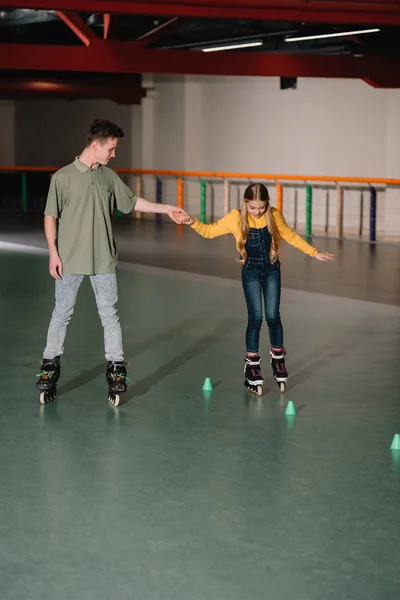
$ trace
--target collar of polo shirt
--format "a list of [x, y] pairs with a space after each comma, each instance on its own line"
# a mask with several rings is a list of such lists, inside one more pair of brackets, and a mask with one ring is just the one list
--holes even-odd
[[[91, 168], [86, 165], [80, 161], [78, 155], [75, 159], [74, 164], [77, 169], [82, 173], [86, 172], [89, 170], [91, 170]], [[96, 163], [92, 168], [93, 169], [98, 169], [100, 165], [98, 164], [100, 163]]]

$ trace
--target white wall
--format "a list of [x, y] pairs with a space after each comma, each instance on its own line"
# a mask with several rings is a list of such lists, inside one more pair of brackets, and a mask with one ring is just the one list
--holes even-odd
[[256, 172], [360, 176], [367, 175], [384, 175], [386, 168], [386, 113], [387, 91], [374, 89], [359, 81], [348, 81], [309, 79], [299, 79], [297, 90], [279, 90], [279, 78], [233, 78], [216, 79], [204, 78], [204, 134], [207, 141], [207, 152], [204, 156], [204, 168], [215, 170], [231, 170], [239, 172]]
[[157, 78], [156, 83], [155, 146], [155, 169], [176, 169], [177, 164], [181, 165], [185, 163], [184, 132], [185, 91], [186, 85], [184, 78], [175, 76], [162, 76]]
[[[139, 107], [120, 106], [108, 101], [44, 102], [16, 102], [16, 160], [18, 164], [56, 165], [68, 163], [82, 146], [84, 135], [92, 119], [100, 116], [114, 121], [124, 128], [128, 139], [123, 140], [114, 166], [156, 169], [322, 175], [364, 177], [387, 177], [400, 178], [400, 90], [375, 89], [358, 80], [299, 79], [297, 90], [279, 90], [279, 78], [165, 76], [147, 76], [148, 96]], [[378, 232], [390, 236], [400, 236], [400, 190], [378, 193]], [[359, 225], [360, 191], [345, 191], [345, 228], [348, 233], [357, 233]], [[315, 189], [313, 197], [313, 225], [317, 231], [325, 226], [327, 189]], [[223, 215], [223, 186], [208, 184], [209, 219]], [[185, 206], [196, 215], [199, 211], [199, 180], [185, 180]], [[294, 189], [284, 189], [284, 212], [290, 224], [295, 223]], [[176, 182], [172, 179], [163, 178], [163, 201], [176, 203]], [[297, 226], [301, 231], [305, 218], [305, 194], [302, 188], [297, 195]], [[335, 230], [336, 194], [335, 189], [328, 191], [329, 225], [331, 232]], [[155, 178], [146, 177], [143, 184], [142, 193], [151, 200], [155, 197]], [[232, 206], [239, 205], [245, 185], [232, 187]], [[369, 200], [368, 191], [364, 194], [364, 233], [368, 234]], [[274, 202], [274, 184], [270, 183], [269, 188]]]
[[113, 163], [115, 167], [126, 167], [138, 162], [141, 142], [141, 128], [137, 130], [139, 106], [132, 106], [119, 105], [109, 100], [80, 100], [74, 101], [52, 100], [37, 100], [33, 101], [16, 101], [16, 160], [19, 165], [48, 166], [62, 166], [71, 162], [84, 146], [86, 134], [92, 121], [96, 118], [108, 119], [116, 123], [125, 131], [126, 137], [120, 141], [117, 156]]
[[11, 166], [15, 164], [15, 134], [14, 130], [15, 122], [15, 103], [11, 100], [0, 100], [0, 126], [2, 141], [0, 145], [0, 166]]
[[[391, 90], [388, 94], [388, 106], [386, 116], [386, 129], [387, 133], [386, 142], [386, 176], [389, 178], [399, 178], [400, 168], [400, 90]], [[399, 191], [394, 189], [389, 189], [385, 195], [385, 199], [386, 207], [384, 219], [384, 228], [386, 235], [400, 236], [400, 202]]]
[[[375, 89], [361, 81], [349, 80], [299, 79], [297, 90], [280, 90], [279, 78], [191, 77], [155, 77], [155, 168], [246, 173], [298, 174], [364, 177], [400, 177], [400, 95], [397, 90]], [[378, 192], [378, 233], [391, 235], [400, 235], [400, 195], [398, 189], [384, 193]], [[345, 191], [345, 228], [348, 233], [357, 233], [359, 226], [360, 191]], [[313, 196], [313, 226], [317, 231], [325, 226], [327, 189], [315, 189]], [[196, 215], [199, 211], [199, 181], [187, 180], [185, 184], [185, 204]], [[289, 222], [294, 224], [294, 189], [284, 189], [284, 211]], [[223, 215], [223, 186], [217, 183], [214, 187], [214, 209], [209, 218]], [[329, 227], [333, 233], [336, 223], [336, 189], [328, 191]], [[305, 191], [299, 190], [297, 196], [297, 225], [301, 231], [305, 219]], [[369, 198], [368, 189], [364, 194], [364, 233], [368, 234]], [[172, 202], [176, 195], [174, 185], [166, 180], [164, 198]], [[232, 206], [238, 206], [244, 186], [232, 188]], [[269, 184], [271, 195], [274, 199], [274, 184]], [[213, 189], [208, 185], [208, 199]]]

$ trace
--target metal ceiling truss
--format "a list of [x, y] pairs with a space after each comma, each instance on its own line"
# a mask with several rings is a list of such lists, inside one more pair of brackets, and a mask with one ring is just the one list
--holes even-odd
[[[233, 4], [232, 0], [200, 0], [131, 2], [118, 0], [0, 0], [0, 9], [19, 8], [53, 11], [80, 40], [76, 45], [63, 45], [7, 43], [0, 44], [0, 70], [35, 71], [39, 78], [42, 71], [128, 74], [155, 73], [213, 75], [304, 77], [359, 78], [376, 87], [400, 87], [400, 61], [380, 58], [298, 53], [229, 51], [207, 54], [197, 50], [157, 49], [147, 47], [181, 26], [186, 18], [255, 19], [309, 23], [400, 25], [400, 2], [365, 2], [361, 0], [342, 2], [319, 0], [268, 1], [262, 0], [239, 0]], [[120, 41], [113, 38], [113, 19], [115, 14], [138, 15], [156, 15], [163, 18], [153, 28], [134, 41]], [[103, 18], [102, 38], [81, 15], [82, 12], [95, 13]], [[120, 88], [118, 98], [123, 101], [129, 97], [129, 89]], [[131, 89], [130, 97], [132, 101], [140, 101], [140, 93]], [[71, 83], [68, 93], [79, 92], [79, 84], [74, 88]], [[7, 88], [10, 93], [19, 86], [15, 82]]]
[[1, 0], [1, 7], [91, 12], [97, 13], [185, 17], [198, 18], [247, 19], [328, 23], [350, 23], [384, 25], [400, 24], [399, 1], [376, 1], [350, 0], [346, 1], [324, 0], [238, 0], [234, 3], [230, 0], [174, 0], [144, 1], [140, 2], [119, 0], [24, 0]]

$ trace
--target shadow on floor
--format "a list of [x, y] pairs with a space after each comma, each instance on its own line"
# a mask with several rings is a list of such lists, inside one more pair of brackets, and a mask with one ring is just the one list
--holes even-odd
[[[336, 358], [363, 344], [363, 337], [371, 338], [371, 334], [365, 330], [365, 325], [361, 324], [346, 331], [346, 336], [339, 336], [328, 343], [313, 351], [312, 355], [299, 360], [291, 364], [291, 369], [289, 382], [293, 378], [293, 385], [290, 385], [290, 390], [311, 379], [314, 373], [318, 370], [327, 365]], [[338, 372], [338, 377], [341, 375]]]
[[[182, 330], [187, 330], [191, 329], [203, 321], [202, 315], [185, 319], [181, 322], [179, 328], [175, 325], [164, 332], [141, 342], [134, 344], [126, 349], [125, 354], [128, 360], [153, 347], [158, 344], [168, 341], [181, 334]], [[59, 387], [59, 397], [77, 389], [85, 385], [99, 376], [105, 373], [105, 361], [91, 369], [86, 371], [82, 371], [77, 377], [65, 384]]]
[[153, 373], [144, 378], [131, 387], [123, 397], [121, 404], [128, 402], [132, 398], [142, 396], [148, 392], [151, 388], [167, 376], [177, 371], [186, 363], [207, 350], [214, 344], [218, 342], [227, 333], [231, 332], [236, 323], [235, 319], [231, 318], [222, 320], [214, 330], [212, 334], [206, 336], [198, 341], [193, 345], [176, 356], [163, 365]]

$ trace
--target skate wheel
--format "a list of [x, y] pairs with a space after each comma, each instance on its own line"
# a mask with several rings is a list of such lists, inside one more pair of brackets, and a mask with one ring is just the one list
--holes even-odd
[[257, 385], [257, 390], [256, 392], [258, 396], [261, 396], [263, 392], [263, 389], [261, 385], [259, 385], [258, 387]]
[[40, 396], [39, 398], [40, 404], [44, 405], [55, 400], [57, 393], [57, 387], [55, 386], [50, 390], [48, 390], [40, 392]]
[[286, 382], [279, 382], [279, 387], [281, 393], [282, 391], [282, 393], [286, 391]]
[[115, 407], [119, 406], [120, 402], [120, 395], [118, 394], [110, 394], [108, 400], [111, 405]]

